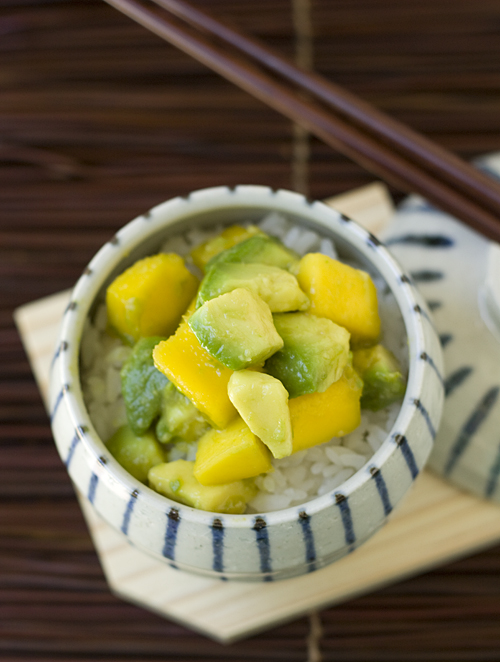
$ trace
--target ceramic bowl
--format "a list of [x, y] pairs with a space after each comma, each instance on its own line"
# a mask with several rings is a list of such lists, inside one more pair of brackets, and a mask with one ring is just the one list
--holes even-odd
[[[51, 372], [50, 403], [53, 430], [58, 450], [77, 489], [85, 496], [104, 520], [125, 535], [130, 543], [174, 567], [223, 579], [250, 581], [266, 581], [296, 576], [321, 568], [355, 549], [379, 529], [411, 486], [430, 454], [441, 415], [443, 396], [441, 347], [428, 311], [415, 286], [379, 241], [351, 220], [322, 203], [312, 202], [295, 193], [258, 186], [208, 188], [161, 204], [123, 227], [94, 257], [76, 285], [66, 311]], [[407, 389], [397, 420], [380, 448], [361, 469], [336, 490], [299, 506], [264, 514], [224, 515], [197, 510], [166, 499], [130, 476], [112, 457], [97, 434], [85, 406], [79, 378], [79, 349], [86, 318], [92, 315], [112, 279], [140, 257], [157, 252], [165, 239], [193, 228], [258, 220], [273, 210], [293, 221], [332, 238], [341, 256], [358, 261], [363, 268], [381, 277], [392, 291], [406, 326], [409, 372]]]

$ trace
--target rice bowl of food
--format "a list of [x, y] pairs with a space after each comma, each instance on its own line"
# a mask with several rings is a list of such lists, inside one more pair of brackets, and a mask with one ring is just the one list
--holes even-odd
[[50, 399], [53, 430], [58, 450], [77, 489], [91, 502], [97, 513], [139, 548], [182, 570], [244, 581], [282, 579], [321, 568], [352, 551], [381, 527], [427, 461], [440, 418], [443, 398], [441, 348], [429, 315], [410, 279], [378, 241], [359, 226], [320, 202], [310, 202], [298, 194], [255, 186], [209, 188], [162, 204], [125, 226], [95, 256], [75, 287], [63, 323], [51, 374]]

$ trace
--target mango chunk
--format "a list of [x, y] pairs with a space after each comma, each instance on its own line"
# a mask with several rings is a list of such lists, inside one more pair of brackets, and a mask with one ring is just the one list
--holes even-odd
[[223, 251], [256, 234], [262, 234], [260, 230], [255, 226], [251, 225], [246, 228], [236, 225], [234, 225], [227, 228], [215, 237], [201, 244], [192, 250], [190, 254], [193, 262], [201, 271], [204, 271], [209, 260]]
[[173, 462], [160, 464], [149, 471], [149, 481], [150, 487], [159, 493], [178, 502], [201, 510], [219, 513], [236, 514], [242, 514], [245, 510], [247, 502], [255, 496], [257, 490], [252, 480], [238, 481], [223, 485], [213, 486], [202, 486], [193, 475], [193, 463], [185, 460], [177, 460]]
[[270, 375], [251, 370], [241, 370], [233, 373], [228, 383], [228, 395], [241, 416], [250, 429], [269, 448], [274, 458], [282, 458], [288, 456], [292, 453], [292, 432], [287, 391], [281, 382]]
[[174, 335], [157, 345], [153, 351], [153, 357], [156, 368], [166, 376], [186, 397], [190, 399], [198, 410], [217, 428], [225, 428], [237, 413], [230, 400], [227, 391], [228, 382], [233, 371], [225, 366], [210, 355], [200, 344], [187, 322], [183, 321]]
[[239, 418], [222, 431], [212, 430], [205, 434], [199, 441], [196, 459], [194, 466], [194, 475], [199, 482], [204, 485], [217, 485], [253, 477], [272, 470], [271, 455], [266, 447], [250, 430], [243, 420]]
[[309, 312], [320, 317], [325, 317], [346, 328], [351, 334], [351, 341], [356, 347], [374, 344], [380, 333], [380, 318], [378, 312], [377, 292], [374, 284], [368, 273], [354, 268], [319, 253], [309, 253], [300, 260], [297, 277], [299, 284], [309, 297], [311, 301]]
[[189, 272], [180, 256], [172, 253], [154, 255], [139, 260], [117, 277], [107, 289], [106, 300], [109, 325], [131, 345], [141, 337], [156, 336], [167, 336], [174, 332], [184, 312], [194, 296], [199, 282], [194, 275]]
[[325, 391], [321, 393], [306, 394], [290, 400], [289, 405], [293, 435], [293, 452], [297, 452], [328, 441], [333, 437], [340, 437], [348, 434], [358, 427], [361, 421], [360, 405], [363, 383], [357, 374], [350, 366], [346, 366], [343, 376]]

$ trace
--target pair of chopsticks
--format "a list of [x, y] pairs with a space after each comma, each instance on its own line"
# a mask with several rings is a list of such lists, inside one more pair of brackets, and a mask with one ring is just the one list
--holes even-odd
[[109, 4], [281, 113], [371, 172], [402, 191], [419, 193], [441, 209], [460, 219], [489, 238], [500, 241], [500, 185], [453, 154], [317, 74], [301, 69], [263, 44], [194, 7], [184, 0], [140, 0], [106, 0]]

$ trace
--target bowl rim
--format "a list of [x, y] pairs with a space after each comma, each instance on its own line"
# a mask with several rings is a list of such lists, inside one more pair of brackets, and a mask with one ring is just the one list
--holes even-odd
[[[121, 485], [128, 496], [136, 490], [158, 510], [175, 509], [185, 520], [210, 526], [216, 517], [223, 516], [225, 527], [251, 527], [259, 516], [265, 517], [267, 526], [296, 522], [298, 513], [306, 511], [309, 516], [321, 511], [335, 503], [336, 493], [348, 497], [372, 477], [370, 471], [382, 467], [397, 450], [397, 445], [391, 442], [395, 428], [404, 431], [409, 425], [414, 409], [410, 394], [422, 392], [425, 371], [422, 363], [416, 360], [425, 347], [423, 321], [421, 316], [411, 312], [422, 308], [422, 301], [416, 298], [411, 280], [382, 243], [354, 221], [322, 202], [309, 200], [300, 194], [282, 189], [273, 189], [263, 186], [242, 185], [232, 188], [219, 186], [195, 191], [188, 196], [174, 198], [160, 204], [124, 225], [110, 241], [106, 242], [94, 256], [74, 287], [68, 308], [75, 314], [64, 316], [59, 342], [66, 342], [69, 351], [61, 353], [58, 373], [61, 385], [73, 385], [66, 392], [69, 414], [75, 429], [84, 430], [82, 440], [98, 463], [105, 464], [112, 480]], [[274, 511], [236, 515], [221, 514], [200, 510], [174, 501], [157, 493], [131, 476], [111, 455], [97, 433], [84, 402], [79, 369], [80, 342], [87, 316], [105, 281], [127, 254], [150, 237], [201, 213], [222, 207], [226, 209], [248, 207], [268, 213], [272, 211], [301, 216], [326, 234], [339, 235], [361, 253], [384, 279], [394, 295], [404, 322], [408, 345], [408, 379], [406, 393], [395, 421], [381, 446], [353, 476], [331, 491], [301, 504]]]

